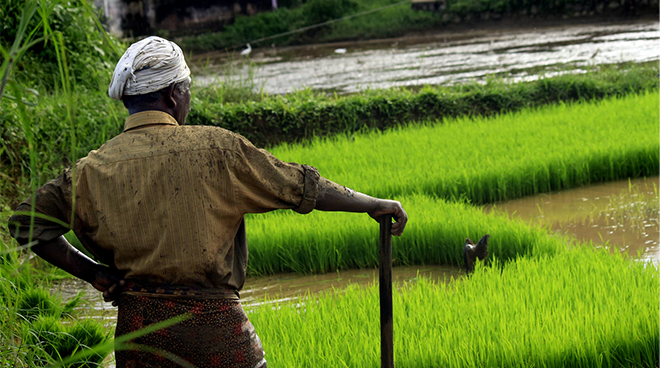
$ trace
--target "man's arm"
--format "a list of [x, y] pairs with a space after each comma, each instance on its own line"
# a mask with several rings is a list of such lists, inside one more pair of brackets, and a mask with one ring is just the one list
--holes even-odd
[[[31, 248], [34, 253], [48, 262], [81, 279], [90, 283], [95, 288], [103, 293], [103, 297], [106, 302], [113, 301], [113, 305], [116, 305], [115, 300], [119, 291], [117, 286], [123, 286], [125, 282], [122, 278], [120, 272], [109, 267], [99, 264], [91, 259], [71, 245], [63, 236], [59, 236], [51, 240], [47, 241], [38, 240]], [[17, 239], [21, 245], [27, 244], [27, 240], [23, 239]]]
[[[71, 179], [69, 170], [65, 170], [63, 174], [38, 189], [34, 194], [34, 198], [29, 198], [21, 203], [16, 210], [17, 212], [9, 219], [8, 228], [10, 233], [20, 245], [32, 244], [32, 250], [39, 256], [48, 262], [92, 284], [97, 290], [102, 291], [106, 301], [110, 301], [116, 296], [117, 284], [124, 285], [117, 271], [97, 263], [73, 247], [62, 235], [69, 231], [68, 223], [71, 216]], [[29, 215], [32, 211], [33, 202], [34, 204], [34, 213], [38, 215], [33, 218]]]
[[316, 203], [315, 209], [325, 211], [363, 212], [368, 214], [373, 218], [377, 220], [381, 215], [392, 214], [396, 222], [392, 226], [392, 234], [398, 236], [402, 234], [407, 222], [407, 215], [401, 204], [397, 201], [375, 198], [359, 192], [357, 192], [321, 177], [318, 185], [319, 191]]

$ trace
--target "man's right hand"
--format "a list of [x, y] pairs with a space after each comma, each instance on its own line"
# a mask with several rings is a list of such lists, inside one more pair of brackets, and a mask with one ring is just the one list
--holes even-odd
[[377, 199], [376, 204], [376, 208], [372, 211], [368, 212], [369, 215], [377, 221], [380, 216], [391, 214], [396, 222], [392, 224], [392, 235], [401, 236], [407, 223], [408, 217], [400, 202], [392, 200]]
[[378, 217], [383, 215], [392, 214], [396, 222], [392, 226], [392, 234], [396, 236], [400, 236], [404, 230], [408, 219], [407, 215], [400, 202], [392, 200], [381, 199], [372, 197], [345, 187], [321, 177], [318, 184], [319, 188], [319, 194], [316, 203], [315, 209], [325, 211], [365, 212], [378, 221]]

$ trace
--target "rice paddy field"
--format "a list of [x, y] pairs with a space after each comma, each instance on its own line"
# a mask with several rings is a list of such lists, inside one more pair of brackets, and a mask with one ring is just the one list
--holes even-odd
[[[503, 213], [484, 213], [476, 204], [624, 178], [658, 175], [658, 93], [644, 93], [592, 103], [554, 106], [494, 117], [430, 122], [424, 126], [317, 141], [305, 146], [284, 145], [271, 150], [278, 158], [316, 165], [324, 176], [368, 194], [399, 199], [409, 213], [409, 224], [403, 236], [393, 241], [394, 264], [461, 264], [464, 240], [490, 234], [489, 261], [469, 277], [444, 283], [421, 277], [415, 282], [397, 285], [394, 297], [395, 365], [402, 367], [658, 367], [660, 337], [658, 305], [660, 287], [657, 265], [576, 242], [535, 225], [516, 220]], [[326, 294], [301, 296], [296, 303], [266, 303], [248, 312], [262, 339], [270, 364], [290, 367], [376, 367], [380, 366], [378, 288], [376, 283], [368, 288], [351, 287]], [[378, 224], [366, 215], [316, 212], [303, 216], [280, 211], [248, 218], [247, 226], [251, 250], [249, 268], [251, 274], [268, 274], [286, 271], [317, 273], [340, 269], [378, 266]]]
[[[464, 240], [490, 234], [489, 257], [472, 275], [443, 283], [419, 276], [414, 282], [397, 284], [394, 293], [394, 356], [396, 367], [658, 367], [660, 338], [658, 265], [575, 241], [500, 213], [485, 213], [477, 205], [607, 181], [659, 175], [658, 86], [642, 83], [657, 74], [655, 64], [641, 72], [622, 72], [595, 82], [594, 76], [540, 83], [513, 91], [488, 86], [474, 94], [474, 109], [454, 108], [446, 111], [481, 111], [495, 99], [501, 115], [426, 121], [384, 131], [341, 136], [273, 147], [272, 152], [281, 159], [315, 165], [324, 177], [370, 195], [400, 200], [411, 216], [404, 236], [393, 240], [393, 258], [396, 265], [443, 264], [460, 265]], [[0, 113], [6, 129], [0, 150], [4, 171], [0, 173], [0, 211], [8, 215], [10, 204], [61, 168], [117, 132], [125, 111], [96, 87], [106, 85], [121, 45], [106, 35], [98, 21], [80, 6], [59, 1], [28, 2], [7, 15], [18, 40], [4, 52], [3, 76], [12, 97], [0, 86], [3, 108]], [[112, 328], [78, 313], [82, 295], [66, 302], [48, 292], [48, 283], [63, 274], [18, 247], [0, 230], [0, 367], [99, 366], [109, 351]], [[366, 288], [355, 286], [325, 294], [301, 296], [295, 303], [256, 303], [247, 311], [263, 342], [270, 367], [379, 367], [378, 289], [375, 284]], [[257, 275], [293, 272], [311, 274], [377, 265], [378, 224], [365, 215], [317, 212], [303, 216], [287, 211], [248, 217], [247, 224], [250, 247], [249, 274]], [[381, 111], [379, 124], [395, 116], [436, 116], [411, 108], [410, 101], [421, 99], [437, 100], [436, 109], [453, 100], [423, 91], [399, 100], [396, 91], [379, 96], [366, 94], [331, 106], [322, 113], [349, 111], [356, 118], [364, 111]], [[44, 51], [21, 58], [27, 63], [13, 67], [33, 37], [44, 39]], [[65, 9], [76, 21], [63, 23], [66, 29], [48, 21], [52, 9]], [[517, 110], [521, 107], [577, 98], [580, 102]], [[86, 357], [77, 364], [63, 363], [62, 357], [82, 352]], [[305, 91], [297, 95], [298, 105], [313, 105], [324, 98], [307, 99]], [[301, 115], [322, 112], [312, 107], [299, 115], [282, 115], [297, 124]], [[286, 98], [275, 97], [262, 106], [286, 105]], [[584, 90], [589, 99], [615, 95], [620, 97], [583, 102]], [[29, 20], [37, 13], [42, 21], [33, 29]], [[241, 118], [252, 131], [262, 126]], [[146, 334], [161, 327], [157, 323], [140, 332]], [[239, 118], [247, 107], [238, 106], [233, 111]], [[273, 116], [292, 108], [273, 108]], [[206, 113], [212, 110], [206, 104], [197, 110]], [[646, 88], [648, 92], [622, 94]], [[94, 103], [102, 109], [84, 108]]]
[[455, 199], [464, 198], [475, 204], [480, 204], [516, 198], [527, 195], [570, 188], [597, 182], [652, 175], [658, 173], [658, 92], [648, 92], [593, 103], [563, 104], [502, 115], [492, 118], [461, 118], [453, 120], [430, 121], [424, 126], [401, 128], [386, 132], [318, 140], [309, 145], [283, 145], [270, 150], [274, 155], [283, 160], [310, 164], [318, 168], [322, 176], [362, 192], [379, 197], [388, 197], [417, 193], [438, 197]]
[[[284, 145], [271, 150], [280, 159], [310, 164], [317, 167], [323, 176], [359, 191], [375, 196], [400, 200], [409, 213], [410, 221], [405, 235], [394, 244], [393, 256], [399, 264], [439, 263], [460, 264], [465, 237], [478, 238], [487, 233], [491, 234], [490, 254], [504, 261], [521, 256], [556, 253], [556, 247], [546, 243], [544, 232], [533, 233], [505, 218], [484, 217], [466, 203], [481, 204], [623, 178], [658, 175], [658, 92], [653, 92], [590, 103], [554, 106], [494, 117], [430, 122], [425, 126], [318, 141], [308, 146]], [[285, 211], [249, 217], [247, 224], [251, 252], [249, 266], [253, 275], [288, 271], [311, 273], [377, 265], [377, 224], [367, 216], [337, 213], [313, 213], [302, 217]]]
[[[632, 261], [626, 257], [588, 248], [576, 248], [554, 256], [522, 257], [504, 266], [480, 267], [470, 278], [448, 284], [438, 283], [423, 278], [394, 292], [394, 360], [397, 367], [656, 367], [658, 363], [658, 269], [651, 265]], [[378, 285], [365, 289], [355, 287], [334, 295], [302, 297], [299, 303], [262, 307], [252, 311], [249, 316], [262, 339], [270, 365], [280, 367], [380, 367]]]

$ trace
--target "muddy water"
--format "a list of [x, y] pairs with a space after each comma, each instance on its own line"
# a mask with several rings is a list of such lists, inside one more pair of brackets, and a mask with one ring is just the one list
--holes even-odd
[[[248, 277], [244, 287], [240, 294], [243, 305], [248, 308], [266, 303], [283, 302], [294, 299], [307, 293], [316, 294], [343, 289], [349, 284], [357, 284], [363, 286], [378, 283], [378, 269], [363, 269], [361, 270], [352, 270], [316, 275], [282, 274], [263, 277]], [[79, 291], [84, 291], [86, 295], [86, 303], [79, 308], [85, 315], [102, 320], [108, 325], [113, 325], [116, 320], [117, 308], [108, 303], [103, 302], [102, 295], [87, 283], [76, 279], [68, 279], [57, 282], [53, 290], [60, 293], [65, 300], [69, 300], [76, 296]], [[401, 285], [405, 282], [411, 282], [421, 276], [447, 282], [464, 276], [464, 272], [457, 267], [434, 265], [427, 266], [393, 267], [393, 281], [395, 285]]]
[[599, 247], [609, 247], [633, 256], [660, 262], [659, 236], [660, 232], [658, 211], [659, 207], [658, 189], [660, 180], [656, 178], [640, 179], [602, 184], [554, 193], [546, 194], [500, 203], [486, 207], [487, 212], [495, 208], [523, 220], [542, 224], [552, 231], [569, 234], [580, 241], [587, 242], [591, 241]]
[[[399, 86], [412, 86], [461, 83], [481, 80], [496, 75], [515, 81], [536, 79], [542, 74], [582, 73], [595, 65], [660, 60], [660, 34], [658, 21], [637, 21], [630, 23], [618, 23], [562, 26], [523, 30], [498, 30], [439, 33], [422, 37], [393, 39], [386, 43], [359, 42], [347, 44], [318, 45], [283, 49], [267, 48], [254, 50], [250, 60], [257, 64], [256, 79], [267, 93], [285, 93], [306, 87], [343, 93], [354, 92], [368, 88], [377, 89]], [[193, 63], [211, 62], [211, 67], [197, 71], [195, 83], [205, 85], [222, 78], [223, 54], [206, 54], [194, 59]], [[346, 48], [346, 54], [335, 54], [336, 48]], [[248, 69], [244, 66], [239, 73], [244, 79]]]

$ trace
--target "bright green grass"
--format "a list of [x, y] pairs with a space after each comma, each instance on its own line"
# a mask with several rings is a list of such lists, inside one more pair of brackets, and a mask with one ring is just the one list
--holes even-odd
[[[247, 271], [251, 274], [270, 274], [289, 271], [301, 273], [321, 273], [339, 269], [374, 267], [378, 265], [379, 224], [366, 214], [338, 213], [315, 211], [307, 215], [291, 215], [287, 212], [279, 212], [250, 216], [246, 222], [250, 255]], [[479, 209], [463, 203], [452, 203], [419, 195], [398, 198], [409, 214], [409, 223], [402, 237], [393, 239], [393, 259], [396, 264], [462, 264], [462, 250], [467, 236], [475, 240], [486, 234], [490, 234], [489, 249], [490, 255], [501, 260], [507, 260], [523, 256], [534, 256], [556, 253], [567, 246], [567, 239], [548, 236], [543, 229], [530, 227], [520, 221], [511, 221], [506, 216], [486, 215]]]
[[478, 204], [510, 199], [538, 193], [565, 189], [597, 182], [658, 174], [658, 92], [650, 92], [598, 102], [569, 105], [564, 104], [488, 118], [445, 120], [442, 124], [430, 122], [428, 126], [400, 128], [386, 133], [374, 133], [317, 141], [307, 146], [285, 144], [270, 151], [282, 160], [304, 163], [317, 167], [323, 176], [362, 192], [379, 197], [391, 197], [404, 194], [420, 193], [447, 198], [466, 198]]
[[[659, 338], [658, 329], [658, 269], [652, 265], [633, 261], [620, 255], [583, 247], [548, 257], [518, 259], [504, 267], [479, 267], [472, 278], [449, 284], [437, 283], [423, 279], [394, 293], [394, 355], [396, 366], [407, 367], [657, 367]], [[269, 364], [280, 367], [380, 367], [378, 287], [350, 288], [344, 293], [301, 299], [300, 304], [262, 305], [248, 314], [263, 342]]]

